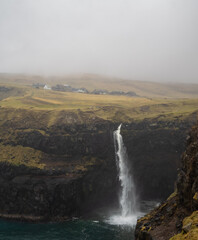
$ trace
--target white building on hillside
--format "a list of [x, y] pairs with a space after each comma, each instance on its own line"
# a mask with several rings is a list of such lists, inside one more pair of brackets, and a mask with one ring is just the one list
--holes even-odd
[[45, 85], [44, 88], [46, 90], [51, 90], [51, 87], [49, 85]]

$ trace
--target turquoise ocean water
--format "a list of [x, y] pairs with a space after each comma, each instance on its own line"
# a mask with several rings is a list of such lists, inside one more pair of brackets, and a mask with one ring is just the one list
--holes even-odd
[[2, 220], [0, 220], [0, 240], [115, 240], [133, 240], [134, 230], [132, 227], [111, 225], [104, 222], [89, 220], [80, 220], [75, 220], [62, 223], [43, 223], [37, 224], [29, 223], [13, 222]]
[[[110, 224], [104, 219], [109, 219], [104, 215], [100, 216], [97, 214], [94, 218], [88, 219], [76, 219], [61, 223], [27, 223], [11, 221], [0, 220], [0, 240], [134, 240], [134, 230], [135, 226], [115, 225]], [[144, 214], [149, 211], [158, 204], [156, 202], [147, 201], [141, 203], [141, 210]]]

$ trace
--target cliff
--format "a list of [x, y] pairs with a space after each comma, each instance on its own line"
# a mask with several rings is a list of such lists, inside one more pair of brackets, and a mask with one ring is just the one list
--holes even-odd
[[[49, 128], [37, 120], [31, 125], [32, 120], [21, 122], [15, 116], [1, 126], [1, 140], [0, 145], [1, 149], [0, 170], [0, 217], [34, 221], [43, 220], [63, 220], [69, 217], [85, 215], [100, 206], [112, 204], [117, 198], [116, 192], [117, 181], [116, 166], [114, 158], [114, 149], [111, 126], [106, 122], [101, 121], [86, 125], [80, 124], [56, 124]], [[6, 128], [7, 134], [3, 134]], [[36, 116], [31, 116], [35, 120]]]
[[136, 240], [168, 240], [187, 239], [191, 240], [198, 239], [198, 171], [198, 125], [193, 127], [191, 132], [187, 137], [187, 147], [185, 151], [182, 156], [182, 165], [178, 175], [175, 192], [164, 202], [160, 206], [144, 217], [139, 220], [136, 227]]
[[[102, 119], [82, 111], [75, 112], [63, 111], [59, 112], [35, 111], [24, 109], [0, 109], [1, 116], [0, 121], [0, 217], [33, 220], [59, 220], [75, 216], [83, 216], [100, 207], [111, 207], [117, 204], [118, 181], [114, 150], [113, 131], [118, 128], [118, 123]], [[179, 157], [184, 148], [184, 142], [186, 135], [186, 131], [193, 122], [195, 117], [188, 119], [178, 119], [174, 121], [151, 119], [127, 123], [123, 123], [122, 132], [123, 139], [128, 151], [129, 158], [133, 163], [136, 184], [138, 188], [141, 199], [165, 199], [173, 190], [173, 183], [176, 178], [176, 170], [179, 165]]]

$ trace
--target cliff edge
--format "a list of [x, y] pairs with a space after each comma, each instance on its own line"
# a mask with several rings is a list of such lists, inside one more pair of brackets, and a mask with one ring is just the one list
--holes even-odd
[[194, 127], [193, 127], [190, 133], [187, 137], [187, 147], [185, 151], [182, 156], [182, 165], [178, 175], [175, 192], [164, 202], [158, 207], [148, 214], [142, 218], [138, 220], [135, 233], [136, 240], [167, 240], [169, 239], [174, 240], [183, 239], [190, 240], [194, 240], [198, 239], [198, 124]]

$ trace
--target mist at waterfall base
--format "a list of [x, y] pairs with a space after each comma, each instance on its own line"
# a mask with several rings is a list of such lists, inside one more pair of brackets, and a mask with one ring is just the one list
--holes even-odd
[[122, 137], [120, 133], [121, 124], [114, 133], [115, 154], [118, 172], [118, 175], [121, 186], [120, 196], [119, 198], [120, 208], [116, 210], [99, 209], [85, 219], [77, 219], [77, 218], [61, 223], [26, 223], [2, 220], [0, 220], [0, 239], [3, 240], [74, 240], [134, 240], [134, 231], [137, 218], [148, 212], [156, 206], [157, 202], [147, 201], [143, 201], [138, 204], [137, 199], [135, 186], [132, 174], [132, 169], [129, 163], [127, 154]]

